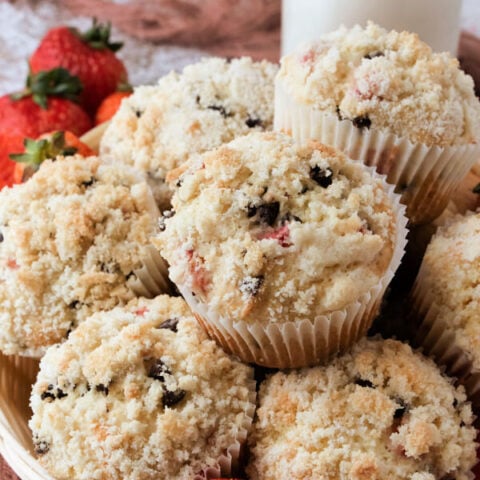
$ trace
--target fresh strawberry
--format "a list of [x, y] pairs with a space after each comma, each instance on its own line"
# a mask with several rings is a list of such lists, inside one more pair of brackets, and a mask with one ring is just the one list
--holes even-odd
[[38, 140], [26, 138], [24, 142], [25, 149], [24, 153], [10, 154], [10, 158], [16, 162], [13, 178], [14, 183], [22, 183], [32, 176], [46, 159], [54, 159], [60, 155], [64, 156], [78, 154], [85, 156], [94, 155], [94, 151], [80, 140], [76, 135], [68, 131], [57, 131], [41, 135]]
[[78, 105], [72, 101], [81, 90], [81, 84], [77, 78], [70, 76], [65, 69], [55, 69], [49, 72], [42, 72], [28, 77], [26, 88], [20, 93], [0, 97], [0, 188], [6, 185], [12, 185], [15, 163], [9, 158], [9, 154], [23, 151], [23, 138], [37, 138], [40, 134], [54, 130], [71, 130], [75, 135], [80, 135], [91, 128], [91, 122], [86, 112]]
[[30, 59], [31, 70], [35, 73], [42, 70], [48, 70], [55, 67], [63, 67], [80, 78], [84, 88], [80, 100], [81, 105], [93, 116], [101, 101], [111, 93], [115, 92], [119, 85], [128, 81], [126, 67], [114, 54], [122, 47], [122, 43], [111, 43], [109, 39], [110, 35], [110, 24], [98, 24], [94, 19], [93, 26], [83, 34], [75, 29], [64, 26], [53, 29], [48, 32]]
[[132, 91], [131, 90], [119, 91], [115, 92], [106, 97], [102, 102], [99, 107], [96, 113], [95, 118], [95, 125], [98, 125], [107, 121], [111, 119], [115, 114], [119, 108], [123, 99], [131, 95]]
[[268, 230], [259, 234], [257, 238], [260, 240], [265, 239], [272, 239], [276, 240], [283, 247], [288, 247], [292, 245], [289, 235], [290, 235], [288, 224], [282, 226], [272, 230]]

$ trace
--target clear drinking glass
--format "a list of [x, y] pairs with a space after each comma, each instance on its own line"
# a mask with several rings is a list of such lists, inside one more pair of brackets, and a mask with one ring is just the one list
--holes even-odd
[[283, 0], [282, 9], [282, 55], [291, 52], [302, 42], [313, 40], [322, 34], [337, 29], [342, 23], [349, 28], [356, 24], [365, 25], [369, 19], [390, 30], [394, 29], [398, 31], [406, 30], [418, 33], [421, 39], [430, 45], [434, 51], [449, 51], [452, 55], [456, 55], [460, 27], [459, 23], [462, 0]]

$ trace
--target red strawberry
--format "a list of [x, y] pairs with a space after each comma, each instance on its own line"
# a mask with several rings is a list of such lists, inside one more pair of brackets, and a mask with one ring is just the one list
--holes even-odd
[[10, 154], [10, 158], [16, 162], [13, 178], [14, 183], [21, 183], [27, 180], [39, 169], [41, 164], [47, 159], [54, 159], [59, 155], [65, 156], [77, 154], [81, 155], [85, 157], [96, 154], [95, 152], [70, 131], [56, 131], [43, 134], [36, 140], [28, 138], [24, 138], [24, 153]]
[[42, 70], [48, 70], [55, 67], [65, 67], [71, 74], [79, 77], [84, 87], [80, 100], [81, 105], [93, 116], [97, 108], [103, 99], [115, 91], [119, 85], [128, 81], [127, 74], [124, 64], [114, 55], [121, 47], [122, 43], [113, 43], [109, 42], [110, 30], [110, 24], [105, 25], [99, 24], [94, 20], [92, 28], [83, 34], [72, 28], [64, 26], [50, 30], [41, 42], [39, 46], [30, 59], [31, 70], [35, 73]]
[[23, 142], [25, 137], [37, 138], [40, 134], [54, 130], [69, 130], [76, 134], [80, 135], [91, 128], [91, 121], [83, 109], [72, 101], [81, 89], [81, 84], [77, 77], [72, 77], [65, 69], [55, 69], [49, 72], [42, 72], [28, 77], [26, 89], [21, 93], [0, 97], [0, 188], [6, 185], [12, 185], [15, 166], [15, 162], [9, 159], [9, 154], [23, 151]]
[[133, 91], [129, 90], [123, 91], [117, 91], [111, 94], [103, 100], [98, 109], [95, 116], [95, 125], [98, 125], [107, 121], [111, 119], [115, 114], [119, 108], [123, 99], [131, 95]]

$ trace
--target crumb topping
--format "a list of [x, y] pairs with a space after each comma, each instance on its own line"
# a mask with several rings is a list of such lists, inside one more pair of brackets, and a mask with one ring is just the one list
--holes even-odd
[[208, 467], [216, 467], [219, 459], [236, 440], [239, 434], [251, 420], [253, 383], [253, 370], [228, 356], [201, 330], [182, 298], [160, 296], [153, 300], [135, 299], [125, 307], [95, 314], [79, 326], [62, 345], [49, 349], [41, 362], [39, 375], [31, 397], [31, 406], [34, 413], [30, 423], [39, 460], [56, 479], [121, 478], [127, 480], [170, 478], [189, 480]]
[[348, 478], [353, 480], [392, 479], [431, 480], [445, 478], [472, 479], [470, 471], [476, 461], [475, 430], [472, 425], [473, 415], [462, 388], [455, 389], [449, 379], [440, 372], [433, 362], [412, 351], [409, 346], [396, 341], [378, 339], [362, 339], [350, 353], [336, 359], [327, 366], [271, 375], [260, 388], [257, 418], [250, 441], [252, 456], [247, 470], [252, 480], [299, 480], [318, 478], [333, 480]]
[[449, 224], [439, 229], [427, 248], [419, 274], [420, 288], [427, 293], [438, 309], [437, 315], [440, 321], [445, 322], [451, 330], [455, 332], [456, 341], [471, 359], [475, 368], [480, 370], [480, 213], [470, 213], [463, 217], [458, 216]]
[[447, 53], [435, 53], [414, 34], [406, 32], [387, 31], [370, 22], [363, 29], [358, 25], [349, 30], [344, 27], [323, 36], [319, 40], [282, 59], [278, 79], [291, 95], [298, 101], [338, 116], [339, 120], [349, 120], [358, 128], [375, 128], [409, 138], [413, 142], [443, 146], [477, 143], [480, 129], [480, 101], [475, 97], [473, 79], [460, 70], [458, 62]]
[[0, 245], [0, 349], [6, 354], [36, 352], [64, 339], [72, 329], [94, 311], [113, 308], [130, 300], [134, 295], [127, 281], [141, 265], [143, 248], [150, 243], [150, 237], [157, 231], [156, 222], [158, 212], [148, 185], [128, 166], [102, 164], [98, 158], [69, 157], [45, 162], [37, 173], [26, 183], [4, 190], [0, 194], [0, 229], [2, 237]]
[[181, 74], [174, 72], [160, 79], [157, 86], [145, 86], [136, 88], [132, 96], [125, 100], [102, 139], [101, 155], [112, 156], [118, 161], [129, 164], [146, 173], [154, 189], [155, 195], [161, 209], [168, 209], [171, 193], [165, 182], [166, 174], [187, 160], [190, 155], [207, 151], [253, 130], [271, 130], [273, 121], [273, 79], [278, 70], [276, 65], [266, 62], [253, 62], [248, 56], [230, 61], [220, 58], [210, 58], [186, 67]]
[[396, 226], [391, 204], [381, 182], [372, 178], [363, 165], [347, 160], [344, 155], [316, 142], [297, 148], [290, 137], [277, 133], [258, 133], [239, 138], [192, 161], [182, 176], [182, 183], [173, 199], [174, 215], [163, 219], [165, 229], [154, 241], [170, 264], [170, 276], [174, 282], [187, 288], [221, 314], [236, 317], [248, 322], [271, 322], [308, 319], [314, 315], [342, 308], [376, 285], [385, 272], [392, 255]]

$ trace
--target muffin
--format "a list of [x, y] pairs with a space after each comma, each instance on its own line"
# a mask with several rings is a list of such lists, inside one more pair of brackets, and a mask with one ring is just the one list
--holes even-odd
[[476, 432], [472, 425], [473, 416], [463, 389], [454, 387], [450, 379], [443, 375], [432, 361], [412, 351], [410, 347], [397, 341], [375, 338], [362, 340], [347, 354], [334, 360], [327, 366], [288, 372], [280, 372], [268, 378], [260, 388], [256, 422], [250, 439], [251, 456], [247, 471], [251, 480], [338, 479], [363, 480], [386, 479], [399, 480], [472, 479], [471, 469], [476, 462], [475, 441]]
[[367, 27], [341, 28], [320, 38], [319, 41], [283, 58], [276, 81], [275, 102], [275, 128], [289, 132], [300, 142], [313, 138], [340, 148], [353, 158], [377, 167], [398, 190], [407, 206], [407, 214], [413, 223], [426, 223], [440, 214], [446, 205], [449, 196], [479, 157], [480, 103], [474, 93], [473, 80], [459, 69], [458, 62], [446, 53], [435, 53], [414, 34], [385, 30], [370, 22]]
[[183, 164], [190, 155], [205, 152], [252, 130], [271, 130], [273, 122], [274, 77], [278, 70], [276, 65], [266, 62], [253, 62], [249, 57], [237, 59], [210, 58], [186, 67], [181, 74], [174, 72], [160, 79], [156, 86], [144, 86], [136, 88], [132, 96], [125, 100], [101, 140], [101, 156], [113, 156], [116, 160], [133, 166], [145, 173], [153, 188], [156, 200], [161, 210], [169, 209], [172, 194], [165, 180], [167, 173]]
[[41, 362], [39, 375], [31, 396], [33, 415], [29, 425], [33, 433], [34, 444], [39, 460], [57, 480], [121, 479], [126, 480], [213, 478], [232, 474], [239, 457], [240, 448], [251, 426], [255, 404], [255, 386], [252, 369], [227, 356], [200, 328], [182, 299], [159, 295], [155, 300], [136, 299], [126, 306], [95, 314], [77, 328], [65, 343], [50, 348]]
[[470, 213], [463, 216], [457, 216], [444, 226], [440, 227], [428, 246], [413, 289], [413, 310], [416, 323], [417, 342], [439, 362], [447, 366], [449, 373], [458, 377], [464, 383], [476, 410], [480, 412], [480, 252], [480, 213]]
[[169, 264], [169, 275], [207, 330], [227, 351], [237, 354], [245, 361], [278, 368], [310, 365], [326, 359], [332, 353], [343, 349], [366, 331], [376, 313], [383, 294], [400, 261], [405, 243], [405, 219], [397, 197], [380, 177], [360, 163], [350, 161], [340, 152], [315, 142], [299, 148], [289, 136], [279, 133], [253, 133], [237, 139], [190, 162], [183, 177], [183, 181], [173, 198], [173, 210], [160, 223], [163, 230], [154, 241]]
[[[157, 232], [159, 213], [148, 185], [131, 167], [119, 165], [104, 165], [95, 157], [84, 158], [77, 155], [45, 162], [40, 169], [28, 182], [0, 191], [0, 349], [3, 353], [40, 356], [48, 346], [61, 341], [82, 321], [93, 312], [124, 304], [140, 293], [158, 292], [166, 282], [161, 278], [155, 283], [156, 274], [148, 275], [147, 267], [151, 270], [157, 267], [159, 255], [150, 243], [150, 237]], [[145, 278], [145, 286], [137, 277]]]

